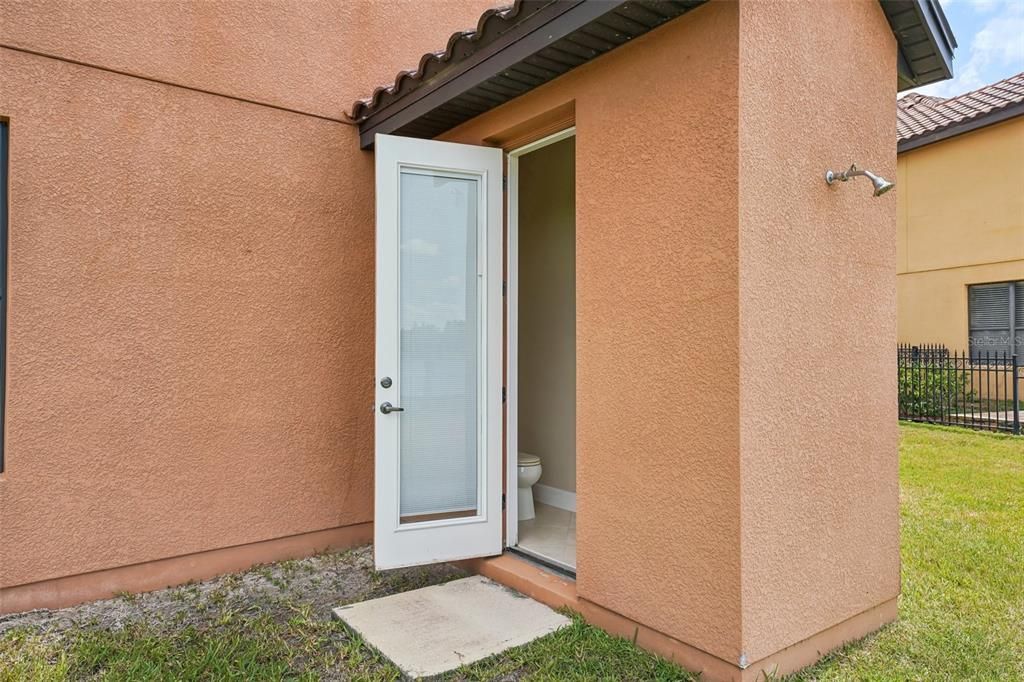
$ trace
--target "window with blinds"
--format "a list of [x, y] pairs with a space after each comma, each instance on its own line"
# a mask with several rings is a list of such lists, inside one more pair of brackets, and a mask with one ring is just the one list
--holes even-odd
[[1024, 361], [1024, 280], [1020, 281], [969, 286], [969, 341], [972, 358], [984, 358], [987, 352], [991, 355], [1016, 354]]

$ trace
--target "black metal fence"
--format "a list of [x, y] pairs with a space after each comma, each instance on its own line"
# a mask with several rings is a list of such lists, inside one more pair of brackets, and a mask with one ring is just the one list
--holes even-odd
[[899, 419], [1021, 434], [1021, 402], [1024, 382], [1017, 356], [1001, 352], [977, 351], [971, 354], [952, 352], [944, 346], [932, 344], [898, 345]]

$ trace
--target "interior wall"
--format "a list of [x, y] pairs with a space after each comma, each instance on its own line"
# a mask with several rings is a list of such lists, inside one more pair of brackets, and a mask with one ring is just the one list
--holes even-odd
[[519, 222], [518, 433], [520, 450], [541, 456], [542, 461], [541, 484], [572, 492], [576, 492], [576, 394], [575, 215], [575, 138], [568, 138], [519, 158]]

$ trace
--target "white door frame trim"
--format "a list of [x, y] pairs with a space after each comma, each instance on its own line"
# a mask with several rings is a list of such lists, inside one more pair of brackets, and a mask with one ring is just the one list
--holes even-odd
[[507, 197], [506, 298], [506, 329], [507, 333], [506, 350], [506, 450], [507, 456], [506, 479], [506, 546], [513, 547], [518, 544], [518, 498], [517, 494], [518, 422], [518, 266], [518, 210], [519, 192], [518, 159], [529, 153], [576, 135], [575, 125], [565, 129], [508, 152], [507, 157]]

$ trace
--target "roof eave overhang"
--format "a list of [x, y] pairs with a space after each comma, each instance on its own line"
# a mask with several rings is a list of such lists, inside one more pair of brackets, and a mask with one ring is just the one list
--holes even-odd
[[[555, 78], [706, 2], [702, 0], [517, 0], [512, 9], [485, 13], [476, 32], [453, 35], [445, 54], [426, 54], [418, 71], [400, 74], [392, 88], [380, 88], [370, 100], [356, 103], [352, 116], [358, 123], [361, 149], [372, 148], [376, 134], [393, 134], [431, 138]], [[879, 0], [898, 44], [898, 91], [950, 78], [952, 55], [956, 43], [938, 0]]]
[[899, 141], [897, 148], [898, 153], [906, 152], [1005, 121], [1024, 115], [1024, 102], [1019, 102], [976, 117], [929, 132]]
[[897, 90], [901, 91], [952, 78], [952, 66], [953, 52], [957, 44], [941, 6], [937, 0], [879, 0], [896, 39], [898, 51], [897, 74]]
[[[434, 76], [424, 80], [407, 93], [382, 106], [363, 105], [372, 111], [359, 121], [360, 145], [364, 149], [372, 147], [375, 134], [407, 134], [406, 129], [421, 120], [436, 119], [431, 132], [438, 134], [463, 122], [440, 109], [458, 98], [472, 96], [476, 89], [500, 79], [508, 70], [523, 64], [560, 41], [577, 37], [582, 44], [576, 56], [580, 63], [570, 65], [563, 71], [552, 71], [552, 77], [513, 93], [502, 101], [499, 93], [497, 106], [602, 54], [706, 2], [702, 0], [559, 0], [543, 3], [536, 11], [526, 12], [530, 3], [517, 3], [516, 7], [524, 16], [514, 27], [463, 59], [456, 60]], [[609, 26], [610, 17], [614, 16], [615, 26]], [[631, 21], [642, 16], [649, 19]]]

